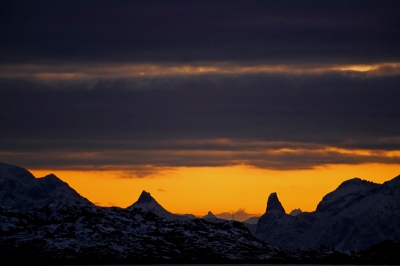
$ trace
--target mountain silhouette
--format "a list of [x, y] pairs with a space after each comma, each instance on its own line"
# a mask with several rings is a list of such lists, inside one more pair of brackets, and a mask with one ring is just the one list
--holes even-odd
[[29, 171], [24, 168], [0, 162], [0, 190], [0, 206], [7, 206], [23, 210], [29, 210], [35, 208], [39, 208], [49, 204], [76, 204], [93, 205], [90, 201], [80, 195], [66, 183], [61, 180], [53, 174], [51, 174], [41, 178], [35, 178]]
[[186, 220], [190, 219], [189, 216], [179, 215], [178, 215], [171, 213], [163, 208], [149, 193], [143, 190], [140, 196], [137, 201], [127, 208], [128, 210], [137, 209], [141, 209], [144, 211], [151, 212], [161, 217], [171, 220]]
[[285, 213], [275, 193], [270, 195], [267, 205], [267, 211], [260, 218], [257, 225], [256, 236], [274, 246], [279, 246], [285, 249], [308, 249], [323, 246], [345, 250], [361, 250], [369, 247], [384, 240], [400, 241], [400, 175], [393, 179], [382, 184], [378, 184], [357, 178], [345, 181], [335, 190], [327, 194], [318, 205], [316, 211], [299, 213], [296, 217]]

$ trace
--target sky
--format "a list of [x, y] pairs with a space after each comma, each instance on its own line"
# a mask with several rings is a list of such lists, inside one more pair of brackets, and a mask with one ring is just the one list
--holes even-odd
[[276, 191], [287, 213], [296, 208], [313, 212], [322, 197], [339, 186], [341, 182], [355, 177], [381, 183], [400, 175], [400, 9], [400, 1], [103, 1], [0, 1], [0, 161], [28, 168], [37, 178], [53, 173], [97, 205], [127, 207], [136, 201], [143, 189], [150, 193], [170, 212], [203, 215], [210, 211], [221, 216], [234, 214], [239, 220], [264, 214], [269, 194]]

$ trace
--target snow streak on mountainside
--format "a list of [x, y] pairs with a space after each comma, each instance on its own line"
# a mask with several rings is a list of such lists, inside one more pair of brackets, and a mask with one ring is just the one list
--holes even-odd
[[259, 220], [257, 227], [256, 236], [271, 245], [289, 249], [306, 249], [324, 246], [347, 250], [358, 250], [365, 249], [384, 240], [400, 241], [400, 176], [390, 180], [381, 185], [356, 178], [344, 182], [334, 191], [326, 195], [319, 204], [315, 212], [304, 212], [294, 216], [286, 214], [275, 194], [271, 194], [267, 206], [267, 211]]
[[78, 204], [93, 205], [90, 201], [80, 195], [66, 183], [62, 181], [53, 174], [48, 175], [42, 178], [35, 178], [30, 172], [23, 168], [0, 162], [0, 206], [8, 206], [24, 210], [28, 210], [34, 208], [42, 207], [51, 203], [62, 204]]

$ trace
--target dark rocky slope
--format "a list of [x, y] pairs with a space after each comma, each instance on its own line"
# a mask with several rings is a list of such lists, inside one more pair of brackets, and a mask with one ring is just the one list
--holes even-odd
[[315, 248], [322, 246], [344, 250], [353, 250], [357, 251], [368, 248], [377, 243], [387, 240], [400, 241], [400, 176], [395, 178], [380, 185], [356, 178], [344, 182], [334, 191], [325, 196], [314, 212], [304, 212], [294, 216], [286, 214], [276, 195], [272, 193], [269, 198], [266, 212], [258, 221], [256, 236], [271, 245], [293, 250]]

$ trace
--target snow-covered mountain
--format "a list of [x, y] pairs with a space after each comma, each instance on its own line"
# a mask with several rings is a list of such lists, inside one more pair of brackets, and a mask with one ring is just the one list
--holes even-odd
[[400, 241], [400, 176], [382, 184], [378, 184], [356, 178], [344, 182], [335, 190], [324, 197], [314, 212], [304, 212], [294, 216], [286, 214], [275, 193], [271, 194], [268, 200], [266, 213], [258, 220], [256, 236], [271, 245], [289, 249], [306, 249], [324, 246], [347, 250], [358, 250], [365, 249], [384, 240]]
[[51, 203], [60, 204], [78, 204], [93, 205], [90, 201], [80, 195], [66, 183], [62, 181], [54, 175], [51, 174], [41, 178], [36, 178], [26, 169], [16, 166], [0, 162], [0, 206], [8, 206], [24, 210], [28, 210], [34, 208], [42, 207]]
[[171, 213], [166, 210], [147, 192], [143, 190], [139, 198], [135, 203], [128, 207], [126, 208], [129, 210], [138, 209], [142, 209], [142, 210], [147, 212], [151, 212], [159, 216], [169, 220], [187, 220], [192, 218], [191, 216], [185, 215], [179, 215]]

